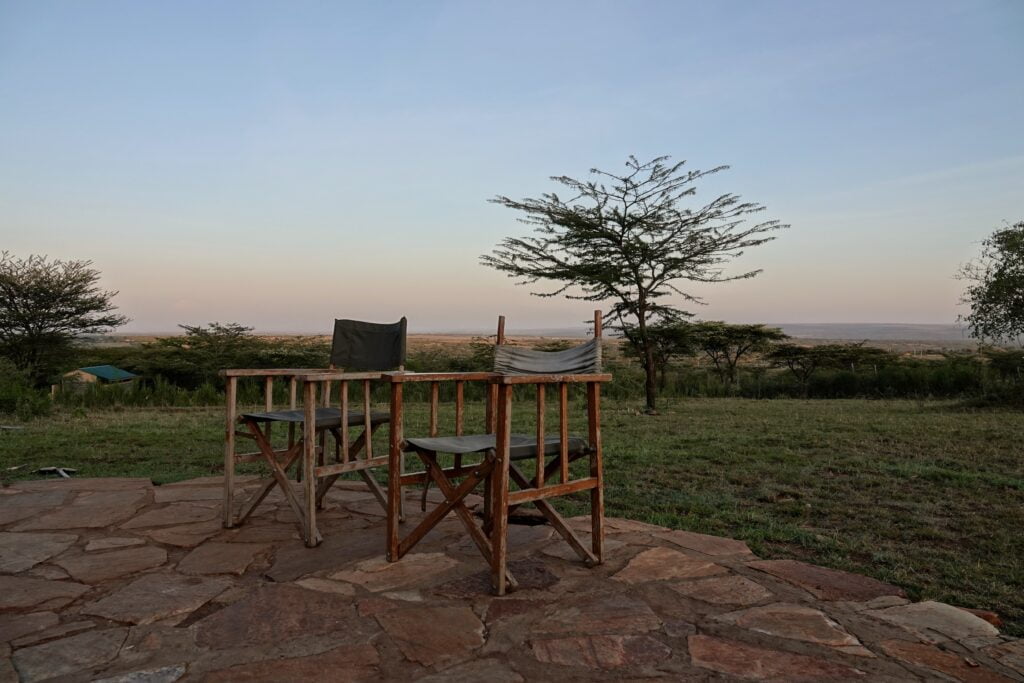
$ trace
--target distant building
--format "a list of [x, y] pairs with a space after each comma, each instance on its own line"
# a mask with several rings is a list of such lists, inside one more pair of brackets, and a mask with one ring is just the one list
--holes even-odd
[[99, 365], [80, 368], [63, 374], [64, 382], [115, 384], [126, 383], [137, 379], [138, 375], [111, 365]]

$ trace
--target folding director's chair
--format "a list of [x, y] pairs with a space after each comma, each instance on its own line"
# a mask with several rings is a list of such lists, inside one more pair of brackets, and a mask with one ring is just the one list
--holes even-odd
[[[601, 313], [595, 312], [595, 339], [564, 351], [545, 352], [507, 346], [504, 337], [504, 317], [500, 317], [493, 373], [384, 373], [391, 384], [391, 429], [389, 479], [403, 485], [435, 483], [445, 498], [402, 538], [399, 534], [400, 492], [389, 491], [387, 558], [397, 562], [449, 513], [455, 512], [491, 568], [492, 588], [499, 596], [517, 583], [507, 570], [507, 531], [509, 510], [526, 503], [533, 503], [584, 562], [591, 566], [603, 562], [603, 486], [600, 420], [600, 383], [610, 381], [611, 375], [601, 373]], [[430, 382], [430, 436], [406, 438], [403, 433], [403, 386], [411, 382]], [[583, 491], [590, 491], [592, 535], [589, 549], [547, 500]], [[487, 384], [486, 433], [463, 434], [464, 386], [468, 381]], [[536, 385], [536, 429], [534, 434], [512, 434], [513, 388], [525, 384]], [[588, 437], [570, 436], [568, 429], [569, 385], [585, 384]], [[438, 402], [440, 382], [455, 382], [455, 436], [438, 437]], [[558, 394], [558, 434], [550, 437], [545, 432], [546, 387], [553, 386]], [[485, 513], [479, 525], [465, 503], [466, 496], [483, 484]], [[424, 464], [424, 471], [401, 474], [402, 454], [413, 451]], [[590, 458], [586, 476], [571, 478], [570, 463], [581, 458]], [[535, 470], [531, 478], [519, 466], [524, 461], [533, 461]], [[445, 467], [439, 460], [439, 454], [452, 454], [454, 464]], [[466, 455], [476, 460], [471, 465], [463, 462]]]
[[[335, 320], [330, 369], [234, 369], [221, 371], [227, 382], [227, 399], [224, 489], [224, 526], [228, 528], [243, 524], [275, 486], [279, 486], [293, 511], [307, 546], [317, 545], [322, 539], [315, 523], [316, 510], [322, 507], [324, 496], [337, 479], [346, 472], [358, 472], [385, 510], [389, 499], [368, 470], [388, 464], [387, 455], [373, 456], [372, 434], [391, 419], [388, 412], [371, 410], [371, 382], [381, 379], [382, 371], [404, 367], [406, 347], [406, 321], [404, 317], [395, 324], [381, 324], [350, 320]], [[266, 462], [271, 476], [261, 482], [236, 514], [234, 500], [234, 465], [245, 462]], [[265, 411], [237, 414], [237, 388], [239, 378], [263, 378]], [[289, 379], [289, 409], [274, 411], [273, 388], [275, 379]], [[288, 424], [287, 446], [281, 450], [272, 445], [272, 430], [275, 423]], [[252, 439], [259, 450], [243, 454], [235, 454], [235, 438]], [[306, 455], [296, 473], [302, 479], [301, 498], [288, 478], [288, 470]], [[362, 410], [350, 408], [350, 383], [358, 384]], [[327, 433], [333, 438], [334, 463], [325, 463]], [[332, 384], [339, 383], [338, 407], [331, 407]], [[299, 409], [297, 402], [299, 381], [303, 383], [303, 406]], [[317, 388], [321, 399], [317, 406]], [[245, 429], [236, 429], [237, 422]]]

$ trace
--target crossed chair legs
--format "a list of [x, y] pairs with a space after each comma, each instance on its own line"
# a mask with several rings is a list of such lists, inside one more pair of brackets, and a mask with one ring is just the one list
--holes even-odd
[[[438, 452], [416, 449], [416, 453], [424, 463], [425, 472], [403, 475], [401, 484], [434, 482], [445, 499], [436, 506], [402, 539], [398, 539], [395, 551], [389, 550], [389, 560], [396, 561], [403, 557], [453, 510], [463, 524], [478, 549], [492, 570], [493, 589], [501, 596], [508, 589], [515, 589], [519, 584], [505, 565], [508, 516], [519, 505], [505, 505], [506, 496], [493, 495], [503, 483], [506, 491], [509, 477], [522, 489], [532, 488], [532, 483], [514, 462], [507, 462], [507, 475], [500, 478], [501, 468], [494, 450], [485, 451], [480, 463], [463, 466], [459, 457], [454, 467], [444, 468], [438, 461]], [[602, 563], [601, 539], [595, 538], [592, 551], [588, 549], [561, 516], [547, 500], [540, 498], [532, 501], [552, 526], [589, 567]], [[480, 485], [484, 485], [483, 523], [478, 524], [465, 502], [466, 497]], [[551, 476], [560, 466], [558, 459], [554, 458], [545, 465], [546, 478]], [[570, 461], [583, 457], [583, 452], [570, 457]], [[451, 478], [462, 478], [461, 484], [455, 484]]]
[[[257, 489], [242, 505], [238, 516], [232, 516], [231, 527], [243, 524], [276, 486], [280, 488], [295, 515], [301, 534], [305, 534], [307, 526], [304, 506], [288, 479], [287, 471], [302, 457], [305, 441], [301, 436], [284, 450], [275, 450], [270, 440], [270, 422], [262, 429], [259, 421], [243, 419], [243, 423], [257, 446], [259, 453], [270, 469], [270, 478], [263, 480]], [[367, 468], [355, 469], [381, 505], [387, 510], [387, 496]], [[325, 495], [341, 474], [337, 473], [324, 477], [317, 482], [315, 510], [322, 509]], [[366, 446], [367, 434], [365, 430], [348, 448], [347, 461], [356, 464], [358, 455]], [[331, 432], [336, 442], [336, 460], [340, 461], [342, 437], [337, 427], [324, 430]], [[313, 539], [307, 539], [307, 545], [318, 545], [323, 539], [315, 524], [315, 512], [313, 522], [309, 527], [313, 530]], [[318, 464], [323, 465], [324, 449], [322, 444], [318, 454]], [[381, 423], [373, 423], [370, 428], [370, 438], [379, 427]], [[303, 476], [315, 476], [315, 472], [302, 472]], [[399, 508], [400, 519], [405, 516]]]

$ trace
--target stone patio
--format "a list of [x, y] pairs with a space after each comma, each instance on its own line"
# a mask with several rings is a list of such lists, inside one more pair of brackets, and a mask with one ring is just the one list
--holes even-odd
[[[337, 485], [319, 519], [325, 542], [309, 550], [299, 540], [290, 510], [277, 492], [242, 529], [221, 529], [219, 478], [207, 478], [158, 487], [143, 479], [83, 479], [25, 482], [0, 490], [0, 681], [172, 681], [393, 680], [462, 681], [707, 679], [716, 680], [938, 680], [991, 681], [1024, 680], [1024, 642], [1001, 637], [993, 617], [934, 602], [908, 603], [900, 589], [868, 578], [793, 561], [757, 559], [742, 542], [609, 518], [606, 564], [593, 570], [582, 566], [547, 525], [517, 524], [510, 527], [511, 565], [521, 588], [502, 599], [490, 596], [483, 561], [454, 518], [444, 522], [399, 564], [383, 561], [383, 512], [361, 484]], [[582, 533], [589, 522], [573, 519]]]

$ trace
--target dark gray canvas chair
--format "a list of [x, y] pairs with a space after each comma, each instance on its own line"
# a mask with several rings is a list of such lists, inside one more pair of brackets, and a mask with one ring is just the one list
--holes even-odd
[[[279, 486], [295, 513], [307, 544], [316, 545], [321, 539], [315, 524], [315, 510], [321, 506], [324, 496], [337, 479], [346, 472], [358, 472], [382, 505], [387, 507], [387, 497], [368, 470], [387, 464], [387, 456], [373, 457], [372, 434], [391, 419], [389, 412], [371, 410], [371, 383], [380, 379], [383, 371], [403, 368], [406, 354], [406, 321], [404, 317], [396, 323], [382, 324], [351, 320], [335, 320], [329, 369], [280, 369], [226, 370], [221, 373], [227, 380], [227, 440], [225, 450], [224, 527], [232, 527], [244, 523], [275, 486]], [[271, 474], [243, 504], [236, 515], [234, 473], [235, 465], [242, 462], [266, 462]], [[310, 433], [318, 443], [315, 463], [301, 474], [314, 482], [315, 501], [301, 501], [288, 480], [288, 470], [299, 461]], [[237, 413], [237, 384], [240, 378], [261, 378], [264, 382], [264, 411]], [[289, 408], [274, 410], [273, 392], [274, 381], [289, 380]], [[275, 423], [288, 425], [287, 445], [284, 449], [272, 446], [273, 427]], [[254, 440], [259, 451], [242, 454], [235, 454], [236, 437]], [[349, 383], [361, 385], [360, 409], [350, 408]], [[316, 392], [319, 388], [319, 405], [297, 407], [297, 390], [301, 378], [307, 403], [317, 404]], [[326, 463], [328, 433], [333, 439], [333, 463]], [[339, 385], [337, 407], [331, 405], [334, 383]], [[313, 430], [306, 429], [307, 414], [313, 418]], [[362, 431], [351, 435], [352, 428]], [[238, 422], [245, 430], [236, 429]]]
[[[595, 339], [564, 351], [547, 352], [513, 347], [504, 344], [504, 319], [500, 317], [493, 373], [384, 373], [392, 382], [390, 476], [403, 485], [435, 483], [445, 498], [403, 538], [399, 538], [399, 499], [393, 494], [388, 501], [388, 560], [398, 561], [451, 511], [458, 516], [491, 568], [492, 587], [499, 595], [517, 584], [506, 568], [508, 519], [510, 511], [521, 504], [532, 503], [585, 562], [593, 566], [603, 560], [603, 483], [600, 423], [600, 384], [612, 378], [601, 372], [600, 334], [602, 319], [599, 311], [595, 313]], [[431, 382], [430, 434], [423, 437], [405, 437], [403, 431], [403, 385], [412, 382]], [[589, 549], [547, 500], [551, 498], [589, 490], [591, 505], [591, 536]], [[486, 432], [474, 434], [463, 434], [464, 385], [468, 382], [483, 382], [487, 387]], [[535, 385], [535, 434], [512, 434], [513, 389], [519, 385]], [[455, 435], [438, 437], [438, 385], [442, 382], [455, 382]], [[585, 437], [569, 435], [569, 387], [574, 384], [585, 386], [588, 433]], [[547, 386], [557, 389], [558, 435], [545, 434]], [[482, 484], [484, 491], [483, 521], [479, 525], [464, 500]], [[426, 466], [422, 472], [399, 474], [402, 453], [414, 452]], [[582, 458], [589, 458], [589, 467], [584, 475], [573, 474], [569, 465]], [[534, 473], [528, 477], [520, 464], [532, 462]], [[453, 455], [450, 467], [439, 461], [440, 454]], [[476, 460], [471, 465], [463, 462], [465, 456]]]

